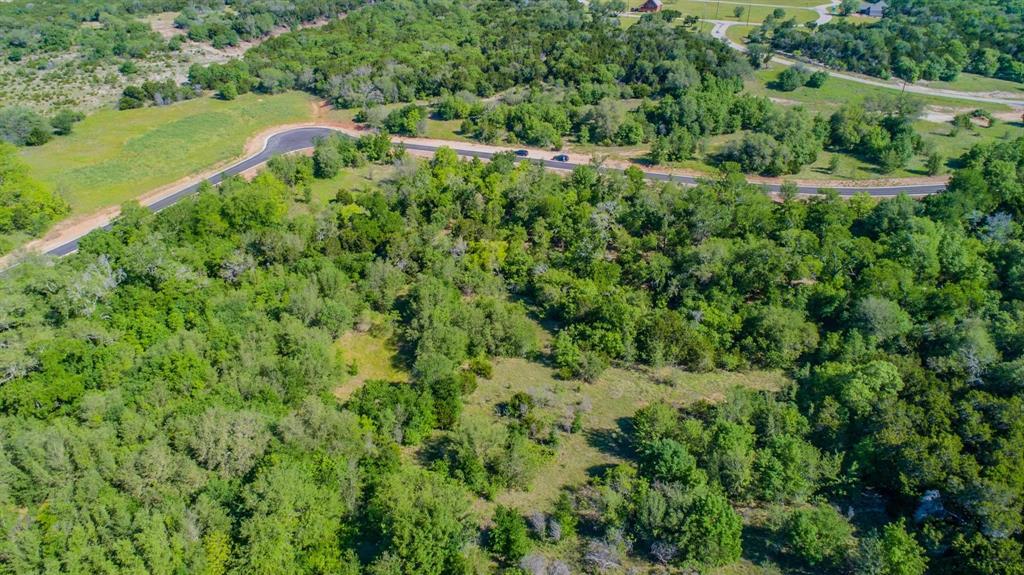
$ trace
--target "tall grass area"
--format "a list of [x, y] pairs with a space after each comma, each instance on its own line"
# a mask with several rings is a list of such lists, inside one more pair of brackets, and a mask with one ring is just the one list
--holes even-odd
[[241, 155], [246, 141], [257, 132], [275, 125], [309, 120], [313, 118], [312, 97], [298, 92], [271, 96], [249, 94], [230, 101], [202, 98], [166, 106], [125, 111], [103, 110], [88, 117], [76, 127], [72, 135], [56, 139], [41, 147], [24, 149], [23, 156], [30, 166], [34, 176], [59, 191], [71, 205], [73, 215], [81, 215], [134, 198], [147, 191], [170, 183]]
[[734, 386], [763, 390], [778, 390], [786, 384], [787, 378], [780, 372], [770, 371], [691, 373], [672, 368], [658, 370], [610, 368], [593, 384], [558, 379], [552, 368], [536, 361], [514, 358], [500, 358], [494, 362], [493, 377], [479, 380], [477, 389], [466, 400], [465, 412], [468, 417], [488, 418], [498, 422], [497, 406], [517, 392], [527, 393], [538, 400], [538, 414], [556, 419], [563, 416], [567, 408], [583, 403], [587, 406], [580, 432], [563, 437], [554, 456], [537, 475], [529, 491], [507, 490], [499, 493], [496, 502], [528, 511], [542, 509], [553, 502], [564, 487], [581, 484], [610, 466], [624, 462], [631, 454], [623, 428], [629, 418], [640, 408], [653, 402], [664, 401], [680, 406], [703, 400], [720, 402]]

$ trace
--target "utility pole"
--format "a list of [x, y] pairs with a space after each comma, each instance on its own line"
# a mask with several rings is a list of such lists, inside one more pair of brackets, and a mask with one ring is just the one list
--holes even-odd
[[715, 19], [717, 20], [719, 17], [719, 13], [721, 1], [719, 0], [716, 4], [716, 10]]
[[747, 8], [747, 14], [746, 25], [749, 26], [750, 24], [750, 19], [751, 5], [752, 4], [748, 3]]

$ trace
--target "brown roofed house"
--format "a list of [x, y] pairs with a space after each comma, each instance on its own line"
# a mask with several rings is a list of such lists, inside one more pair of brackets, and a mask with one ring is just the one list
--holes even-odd
[[649, 13], [658, 12], [663, 8], [662, 0], [646, 0], [642, 5], [634, 9], [634, 11], [639, 12]]

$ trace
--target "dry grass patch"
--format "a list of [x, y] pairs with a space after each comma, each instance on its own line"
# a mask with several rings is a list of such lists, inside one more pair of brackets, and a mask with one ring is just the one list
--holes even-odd
[[397, 349], [389, 337], [351, 331], [339, 338], [335, 345], [344, 362], [349, 365], [356, 364], [356, 373], [344, 383], [333, 390], [333, 394], [341, 401], [346, 401], [368, 380], [382, 380], [396, 382], [408, 382], [409, 374], [400, 367], [397, 355]]
[[629, 419], [640, 407], [663, 400], [679, 406], [702, 400], [721, 401], [729, 389], [739, 386], [754, 389], [774, 390], [779, 388], [788, 380], [779, 372], [756, 371], [744, 373], [720, 372], [697, 374], [669, 368], [655, 371], [609, 368], [596, 383], [557, 380], [554, 370], [537, 362], [521, 359], [503, 358], [495, 361], [493, 378], [479, 381], [478, 389], [466, 399], [466, 414], [497, 417], [497, 406], [517, 392], [529, 393], [538, 403], [540, 412], [556, 421], [570, 420], [575, 409], [585, 410], [581, 432], [562, 435], [554, 457], [540, 470], [529, 491], [510, 490], [500, 493], [495, 499], [496, 503], [514, 506], [524, 512], [547, 509], [564, 487], [581, 484], [610, 466], [624, 462], [630, 453], [626, 433]]

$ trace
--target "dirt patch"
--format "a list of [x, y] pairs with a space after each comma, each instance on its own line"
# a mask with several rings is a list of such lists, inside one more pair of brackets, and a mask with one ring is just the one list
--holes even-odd
[[[928, 106], [924, 110], [921, 119], [931, 122], [938, 123], [947, 123], [952, 122], [955, 116], [959, 114], [969, 113], [977, 108], [960, 107]], [[1008, 122], [1018, 122], [1022, 121], [1022, 110], [1017, 109], [1013, 110], [991, 113], [992, 117], [996, 120]], [[977, 125], [983, 127], [987, 127], [989, 123], [987, 119], [980, 117], [972, 118], [972, 122]]]
[[144, 19], [154, 31], [161, 35], [165, 40], [169, 40], [175, 36], [184, 35], [184, 31], [175, 26], [174, 21], [181, 12], [163, 12], [161, 13], [153, 14]]
[[804, 104], [798, 101], [783, 98], [771, 97], [768, 99], [773, 103], [785, 106], [799, 106]]

